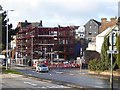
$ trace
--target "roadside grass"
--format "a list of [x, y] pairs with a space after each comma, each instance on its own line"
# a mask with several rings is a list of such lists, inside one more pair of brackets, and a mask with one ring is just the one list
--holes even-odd
[[1, 70], [3, 74], [9, 74], [7, 73], [16, 74], [24, 74], [21, 72], [19, 72], [15, 70], [8, 68], [7, 71], [5, 67], [0, 67]]

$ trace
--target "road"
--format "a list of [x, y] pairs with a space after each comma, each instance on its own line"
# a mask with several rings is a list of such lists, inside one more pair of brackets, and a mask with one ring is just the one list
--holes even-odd
[[1, 75], [2, 79], [2, 88], [29, 88], [29, 90], [32, 90], [34, 88], [41, 88], [39, 89], [44, 88], [71, 88], [71, 87], [60, 85], [54, 83], [50, 83], [52, 82], [47, 80], [45, 81], [41, 81], [36, 79], [32, 77], [26, 77], [22, 75], [12, 74], [3, 74]]
[[[46, 79], [55, 81], [59, 81], [63, 83], [68, 83], [76, 85], [81, 87], [92, 88], [108, 88], [110, 87], [109, 78], [103, 77], [104, 76], [89, 75], [87, 71], [85, 70], [84, 69], [81, 73], [79, 70], [75, 69], [52, 69], [47, 73], [38, 73], [34, 71], [36, 70], [26, 69], [19, 69], [21, 68], [17, 69], [17, 70], [26, 74], [27, 75], [34, 76], [34, 77]], [[120, 88], [120, 82], [117, 77], [114, 81], [114, 88]]]

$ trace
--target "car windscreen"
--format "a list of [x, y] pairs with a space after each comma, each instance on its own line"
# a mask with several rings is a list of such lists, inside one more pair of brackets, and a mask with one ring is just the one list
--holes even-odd
[[47, 66], [43, 64], [44, 65], [38, 65], [41, 67], [47, 67]]

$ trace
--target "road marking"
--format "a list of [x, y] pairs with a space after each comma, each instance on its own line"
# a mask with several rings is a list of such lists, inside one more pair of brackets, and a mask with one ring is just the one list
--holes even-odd
[[80, 74], [87, 74], [85, 73], [81, 73], [83, 72], [79, 73]]
[[68, 74], [71, 75], [75, 75], [73, 74]]
[[98, 84], [103, 84], [103, 82], [95, 82]]
[[27, 75], [31, 75], [33, 74], [29, 74]]
[[23, 75], [21, 75], [11, 74], [11, 77], [19, 77]]
[[61, 74], [64, 72], [55, 72]]
[[104, 88], [101, 86], [94, 86], [97, 88]]
[[23, 83], [29, 84], [35, 86], [37, 86], [37, 84], [29, 82], [25, 82]]

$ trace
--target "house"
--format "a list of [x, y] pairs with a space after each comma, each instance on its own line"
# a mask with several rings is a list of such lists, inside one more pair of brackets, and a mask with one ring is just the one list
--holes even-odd
[[99, 33], [99, 28], [101, 24], [101, 23], [93, 19], [90, 19], [85, 25], [85, 37], [88, 43], [89, 42], [95, 42], [96, 41], [96, 37]]
[[102, 45], [104, 41], [104, 37], [109, 34], [112, 30], [113, 29], [114, 29], [118, 30], [118, 26], [116, 25], [112, 27], [110, 27], [108, 28], [101, 33], [96, 36], [96, 51], [100, 53], [101, 53], [101, 51]]
[[79, 27], [79, 28], [75, 30], [76, 34], [75, 38], [78, 39], [85, 38], [85, 29], [84, 25], [80, 26]]
[[[109, 34], [106, 32], [109, 32], [109, 29], [116, 25], [117, 21], [116, 18], [110, 18], [110, 21], [107, 21], [107, 18], [101, 18], [101, 22], [99, 22], [95, 20], [93, 20], [94, 22], [93, 24], [91, 20], [92, 20], [92, 19], [87, 23], [87, 27], [90, 29], [85, 29], [86, 31], [86, 39], [88, 39], [88, 41], [92, 41], [88, 43], [88, 48], [85, 49], [87, 50], [91, 50], [93, 51], [98, 50], [96, 51], [101, 52], [101, 48], [99, 48], [100, 46], [101, 47], [103, 41], [100, 40], [99, 41], [97, 37], [101, 37], [102, 40], [104, 40], [102, 38], [104, 35]], [[95, 22], [98, 23], [98, 27], [99, 28], [95, 29], [94, 25], [95, 27]], [[97, 33], [95, 35], [94, 32], [96, 29]], [[99, 44], [99, 47], [97, 45], [96, 47], [96, 43], [100, 43]], [[90, 33], [93, 32], [92, 34]], [[91, 35], [94, 34], [93, 36]], [[87, 34], [88, 32], [88, 36]], [[102, 34], [103, 36], [101, 36]]]
[[107, 20], [107, 18], [101, 18], [101, 25], [99, 29], [99, 33], [100, 33], [107, 29], [107, 28], [115, 26], [117, 22], [117, 18], [116, 17], [114, 18], [110, 18], [110, 21]]

